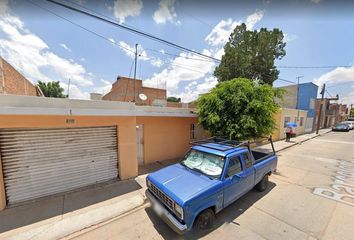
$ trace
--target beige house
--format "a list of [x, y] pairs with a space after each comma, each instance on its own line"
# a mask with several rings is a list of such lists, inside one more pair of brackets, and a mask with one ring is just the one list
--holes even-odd
[[307, 111], [295, 109], [285, 108], [280, 108], [278, 112], [277, 112], [275, 116], [276, 124], [276, 128], [272, 135], [274, 140], [284, 139], [285, 138], [285, 134], [286, 124], [289, 122], [294, 122], [298, 124], [299, 125], [295, 128], [297, 136], [305, 133], [305, 130], [307, 118]]
[[8, 204], [14, 204], [70, 190], [113, 179], [123, 180], [138, 176], [138, 166], [158, 161], [182, 158], [188, 149], [191, 138], [197, 138], [200, 132], [196, 131], [197, 117], [190, 109], [141, 106], [126, 102], [76, 100], [7, 95], [2, 95], [0, 99], [0, 210]]

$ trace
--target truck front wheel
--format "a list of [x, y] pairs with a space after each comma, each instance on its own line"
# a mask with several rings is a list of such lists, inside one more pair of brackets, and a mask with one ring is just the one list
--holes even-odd
[[256, 189], [261, 192], [265, 191], [267, 189], [268, 185], [268, 174], [266, 174], [260, 182], [256, 185]]
[[209, 209], [207, 209], [205, 210], [199, 214], [196, 220], [195, 225], [195, 229], [198, 230], [205, 230], [211, 228], [213, 224], [215, 218], [215, 214], [214, 214], [213, 210]]

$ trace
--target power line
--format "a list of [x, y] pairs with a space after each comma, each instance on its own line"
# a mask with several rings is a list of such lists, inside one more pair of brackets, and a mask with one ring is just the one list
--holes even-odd
[[335, 65], [331, 66], [277, 66], [277, 68], [285, 68], [302, 69], [316, 69], [333, 68], [337, 68], [341, 67], [345, 68], [349, 67], [353, 67], [354, 66], [346, 65], [338, 65], [334, 66]]
[[348, 84], [351, 83], [349, 84], [353, 84], [354, 81], [349, 81], [347, 82], [346, 82], [338, 84], [337, 84], [326, 88], [333, 88]]
[[296, 82], [289, 80], [281, 78], [279, 78], [274, 81], [278, 81], [277, 80], [281, 81], [294, 84], [298, 84]]
[[146, 37], [150, 39], [164, 44], [174, 48], [193, 53], [200, 56], [216, 61], [220, 61], [221, 60], [215, 58], [196, 51], [182, 46], [163, 39], [155, 36], [151, 34], [145, 33], [141, 31], [121, 24], [103, 17], [101, 17], [92, 13], [71, 6], [52, 0], [45, 0], [47, 1], [71, 10], [85, 15], [96, 19], [107, 23], [112, 25], [123, 29], [141, 36]]
[[80, 28], [105, 40], [110, 42], [110, 43], [115, 45], [122, 49], [124, 49], [133, 53], [135, 52], [130, 49], [120, 45], [108, 38], [81, 25], [74, 22], [69, 19], [62, 16], [44, 7], [39, 5], [36, 3], [30, 0], [27, 1], [34, 5], [64, 20]]
[[154, 49], [148, 48], [146, 48], [143, 50], [155, 52], [160, 54], [163, 55], [167, 55], [175, 57], [179, 57], [183, 58], [188, 59], [199, 61], [208, 62], [215, 62], [213, 61], [205, 59], [197, 58], [196, 58], [185, 56], [183, 56], [171, 53], [165, 52], [166, 51], [162, 52]]

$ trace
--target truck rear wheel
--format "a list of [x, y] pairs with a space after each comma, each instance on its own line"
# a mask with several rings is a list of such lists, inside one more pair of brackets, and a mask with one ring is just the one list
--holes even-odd
[[261, 192], [265, 191], [267, 189], [268, 185], [268, 174], [266, 174], [260, 182], [256, 185], [256, 189]]
[[209, 229], [212, 227], [215, 217], [215, 216], [214, 212], [210, 209], [207, 209], [205, 210], [199, 214], [196, 220], [195, 225], [195, 229], [198, 230], [204, 230]]

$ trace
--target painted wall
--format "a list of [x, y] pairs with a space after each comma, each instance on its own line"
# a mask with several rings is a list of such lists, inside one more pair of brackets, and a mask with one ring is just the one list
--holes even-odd
[[297, 115], [300, 118], [298, 119], [303, 118], [303, 123], [301, 127], [300, 125], [300, 121], [297, 122], [298, 126], [296, 128], [296, 134], [299, 135], [304, 134], [305, 132], [306, 123], [307, 119], [307, 111], [294, 109], [282, 108], [281, 111], [281, 118], [279, 123], [280, 123], [277, 127], [279, 131], [279, 139], [284, 139], [285, 137], [285, 131], [284, 122], [286, 117], [290, 117], [290, 122], [296, 122]]
[[[2, 115], [0, 118], [0, 124], [1, 128], [41, 128], [50, 127], [48, 128], [57, 127], [76, 127], [99, 126], [107, 126], [118, 125], [118, 139], [119, 144], [118, 148], [119, 158], [119, 175], [120, 179], [127, 179], [138, 175], [138, 168], [136, 152], [136, 117], [96, 116], [59, 116], [31, 115]], [[4, 187], [2, 173], [0, 173], [0, 211], [4, 206], [5, 199], [4, 192]], [[70, 122], [74, 121], [74, 123], [68, 124], [67, 119], [71, 120]]]
[[192, 123], [197, 123], [197, 118], [159, 117], [137, 117], [137, 124], [144, 124], [144, 163], [147, 164], [159, 161], [174, 159], [182, 158], [186, 152], [189, 148], [190, 136], [190, 127]]
[[304, 83], [299, 85], [299, 94], [298, 107], [299, 109], [308, 111], [307, 116], [307, 117], [312, 118], [315, 116], [316, 108], [316, 101], [318, 89], [318, 86], [310, 82], [308, 83]]
[[283, 89], [287, 92], [285, 92], [282, 100], [277, 100], [281, 107], [286, 108], [296, 108], [297, 92], [297, 85], [289, 85], [291, 86], [280, 87], [280, 89]]
[[[275, 115], [274, 114], [275, 124], [276, 124], [275, 129], [272, 134], [273, 141], [275, 141], [286, 138], [285, 137], [285, 132], [284, 123], [285, 117], [290, 117], [290, 122], [295, 122], [298, 115], [298, 110], [294, 109], [282, 108], [281, 107]], [[307, 118], [307, 111], [299, 110], [299, 118], [303, 117], [303, 125], [296, 128], [296, 132], [297, 134], [301, 134], [305, 133], [306, 124]]]

